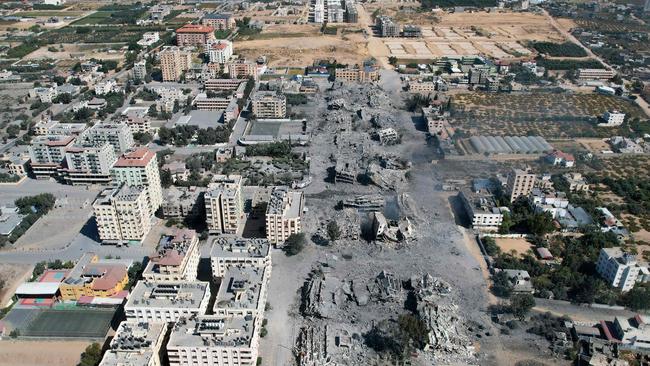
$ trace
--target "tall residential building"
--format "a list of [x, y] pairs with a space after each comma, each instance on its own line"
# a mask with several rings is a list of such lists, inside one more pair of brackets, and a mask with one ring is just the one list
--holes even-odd
[[98, 145], [76, 145], [71, 147], [66, 150], [65, 161], [65, 166], [61, 171], [63, 179], [68, 183], [73, 185], [82, 184], [108, 183], [111, 179], [110, 169], [117, 159], [112, 146], [109, 143], [105, 142]]
[[171, 235], [163, 235], [160, 241], [156, 255], [151, 256], [142, 276], [146, 280], [156, 282], [195, 281], [197, 276], [200, 254], [198, 246], [199, 240], [197, 233], [193, 230], [189, 229], [178, 229]]
[[104, 354], [99, 366], [114, 366], [118, 365], [129, 366], [159, 366], [162, 364], [160, 358], [161, 349], [164, 344], [165, 336], [167, 332], [167, 323], [159, 322], [142, 323], [135, 321], [123, 321], [119, 325], [117, 330], [110, 343], [109, 349]]
[[118, 155], [130, 149], [134, 145], [134, 141], [131, 129], [126, 123], [98, 123], [82, 133], [79, 140], [82, 144], [89, 145], [100, 145], [108, 142], [113, 148], [116, 155]]
[[97, 198], [93, 204], [94, 212], [100, 239], [104, 242], [114, 244], [122, 244], [131, 241], [142, 241], [150, 230], [151, 226], [151, 220], [153, 213], [149, 209], [145, 187], [130, 187], [125, 184], [121, 184], [117, 187], [104, 190]]
[[198, 366], [248, 366], [255, 365], [258, 353], [259, 331], [254, 318], [246, 317], [207, 315], [189, 319], [185, 322], [177, 323], [172, 330], [167, 346], [167, 355], [171, 366], [191, 365]]
[[371, 82], [379, 80], [380, 77], [378, 68], [374, 66], [365, 66], [360, 68], [356, 67], [350, 68], [339, 68], [335, 69], [335, 76], [337, 80], [342, 80], [350, 82]]
[[257, 91], [252, 98], [252, 106], [253, 114], [258, 118], [284, 118], [286, 115], [286, 97], [283, 95], [275, 92], [263, 91]]
[[151, 214], [155, 213], [162, 204], [162, 188], [160, 180], [157, 157], [155, 152], [143, 147], [124, 154], [116, 162], [111, 170], [111, 174], [114, 182], [118, 183], [124, 183], [128, 186], [133, 187], [143, 187], [147, 196], [147, 200]]
[[241, 79], [251, 78], [256, 79], [258, 78], [258, 65], [254, 62], [238, 59], [240, 60], [231, 61], [226, 64], [229, 75], [230, 78]]
[[176, 47], [167, 47], [159, 53], [162, 76], [164, 82], [178, 81], [183, 73], [189, 69], [192, 63], [191, 53]]
[[208, 55], [210, 63], [220, 63], [222, 64], [228, 62], [232, 56], [233, 52], [233, 45], [231, 41], [225, 40], [217, 40], [206, 43], [206, 52]]
[[601, 277], [605, 279], [610, 286], [618, 288], [623, 292], [627, 292], [633, 288], [637, 282], [644, 282], [648, 280], [647, 275], [648, 269], [639, 265], [634, 254], [623, 252], [619, 246], [612, 248], [602, 248], [600, 252], [598, 260], [596, 264], [596, 268]]
[[233, 15], [229, 14], [210, 13], [206, 14], [202, 20], [202, 25], [210, 26], [217, 30], [226, 30], [235, 28], [236, 24], [235, 20]]
[[220, 236], [213, 239], [210, 255], [212, 273], [213, 277], [223, 277], [227, 269], [232, 266], [265, 267], [271, 268], [271, 256], [270, 251], [271, 245], [267, 239], [259, 238], [239, 238], [235, 236]]
[[236, 234], [239, 228], [240, 222], [243, 216], [243, 201], [241, 191], [242, 177], [238, 175], [225, 176], [219, 175], [213, 178], [214, 182], [209, 185], [204, 197], [206, 212], [206, 221], [208, 229], [211, 233], [229, 234]]
[[467, 189], [462, 189], [459, 194], [459, 197], [468, 216], [472, 223], [472, 228], [483, 231], [497, 231], [503, 222], [503, 215], [501, 211], [497, 206], [493, 196], [484, 190], [474, 191]]
[[385, 16], [378, 16], [375, 21], [375, 26], [378, 32], [379, 36], [384, 37], [400, 37], [400, 29], [398, 24], [393, 21], [391, 17]]
[[184, 46], [198, 46], [202, 47], [211, 40], [215, 39], [214, 31], [214, 27], [208, 26], [191, 24], [187, 24], [182, 27], [176, 30], [177, 45], [181, 47]]
[[137, 80], [143, 80], [145, 79], [147, 74], [146, 65], [146, 60], [142, 60], [134, 63], [133, 70], [133, 78]]
[[33, 173], [38, 178], [47, 178], [56, 174], [65, 158], [65, 150], [73, 145], [75, 138], [71, 136], [39, 136], [33, 139], [29, 149], [29, 153], [31, 161], [30, 165]]
[[646, 12], [650, 12], [650, 0], [646, 0], [644, 6], [644, 11]]
[[286, 240], [291, 234], [295, 234], [302, 231], [301, 220], [304, 208], [304, 196], [302, 192], [294, 191], [289, 191], [289, 188], [285, 186], [278, 186], [273, 189], [267, 206], [266, 217], [266, 235], [268, 240], [277, 247], [283, 245]]
[[517, 169], [513, 169], [509, 174], [507, 178], [507, 192], [510, 197], [510, 202], [513, 202], [522, 196], [527, 197], [531, 192], [534, 187], [536, 180], [535, 174], [523, 170]]
[[175, 322], [183, 318], [187, 319], [205, 314], [210, 300], [210, 286], [209, 282], [194, 281], [190, 282], [186, 281], [158, 283], [147, 281], [138, 281], [136, 286], [132, 289], [124, 309], [127, 320], [142, 322]]

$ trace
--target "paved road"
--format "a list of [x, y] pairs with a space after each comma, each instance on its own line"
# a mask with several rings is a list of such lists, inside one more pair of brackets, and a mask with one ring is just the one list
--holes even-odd
[[615, 316], [632, 317], [635, 313], [629, 310], [622, 310], [602, 308], [593, 308], [585, 306], [573, 304], [567, 301], [543, 299], [536, 299], [536, 305], [533, 309], [540, 312], [550, 312], [560, 316], [564, 315], [568, 316], [575, 321], [595, 323], [601, 320], [613, 320]]

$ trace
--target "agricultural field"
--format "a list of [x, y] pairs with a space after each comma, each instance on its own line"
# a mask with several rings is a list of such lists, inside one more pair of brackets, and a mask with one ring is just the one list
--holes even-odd
[[602, 129], [595, 126], [596, 117], [611, 109], [618, 109], [628, 114], [631, 118], [643, 117], [643, 111], [635, 104], [630, 101], [620, 98], [595, 94], [561, 94], [550, 92], [538, 92], [527, 94], [503, 94], [475, 92], [455, 95], [452, 99], [452, 117], [450, 121], [453, 126], [469, 134], [502, 136], [507, 135], [539, 135], [549, 139], [581, 137], [607, 137], [622, 132], [615, 128]]
[[579, 27], [585, 28], [585, 29], [608, 33], [616, 33], [639, 32], [650, 32], [650, 27], [646, 24], [640, 24], [624, 21], [616, 21], [612, 19], [574, 19], [575, 24]]

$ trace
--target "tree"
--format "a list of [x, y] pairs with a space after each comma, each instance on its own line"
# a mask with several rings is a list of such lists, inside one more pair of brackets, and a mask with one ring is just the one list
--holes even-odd
[[390, 56], [388, 59], [389, 64], [393, 66], [396, 66], [398, 59], [397, 61], [397, 57], [394, 56]]
[[636, 311], [639, 310], [645, 310], [650, 308], [650, 289], [647, 287], [641, 287], [637, 286], [632, 289], [623, 295], [622, 300], [622, 304], [631, 309]]
[[531, 294], [516, 294], [510, 297], [510, 309], [513, 315], [522, 320], [524, 319], [526, 315], [535, 305], [535, 300]]
[[72, 101], [72, 96], [68, 93], [63, 93], [58, 95], [53, 99], [53, 103], [57, 103], [68, 104]]
[[336, 221], [332, 220], [327, 225], [327, 230], [328, 236], [331, 241], [335, 241], [339, 239], [341, 234], [340, 229]]
[[304, 233], [298, 233], [294, 234], [291, 234], [287, 239], [283, 248], [283, 250], [287, 256], [291, 256], [296, 255], [301, 252], [306, 244], [306, 238]]
[[144, 268], [141, 262], [134, 262], [130, 268], [128, 270], [128, 275], [129, 281], [125, 289], [129, 289], [136, 283], [140, 276]]
[[555, 228], [551, 214], [547, 212], [543, 212], [541, 213], [536, 213], [529, 216], [527, 220], [527, 225], [529, 230], [532, 234], [541, 236], [551, 232], [555, 230]]
[[506, 298], [510, 296], [513, 290], [513, 286], [505, 271], [500, 271], [495, 274], [492, 277], [493, 282], [491, 290], [497, 296]]
[[139, 143], [142, 145], [146, 145], [150, 143], [153, 139], [153, 137], [150, 133], [142, 132], [137, 132], [133, 134], [134, 139]]
[[101, 360], [102, 356], [102, 351], [99, 343], [94, 342], [86, 348], [84, 352], [81, 355], [80, 361], [77, 366], [97, 366]]
[[18, 125], [14, 125], [12, 124], [6, 128], [6, 132], [10, 138], [16, 138], [20, 132], [20, 126]]

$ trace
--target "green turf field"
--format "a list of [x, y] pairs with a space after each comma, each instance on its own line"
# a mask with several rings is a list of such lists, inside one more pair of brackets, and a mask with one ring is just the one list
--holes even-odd
[[80, 309], [72, 310], [53, 310], [49, 309], [40, 312], [30, 323], [22, 333], [23, 336], [42, 337], [64, 337], [87, 338], [103, 338], [107, 332], [114, 314], [113, 310]]

